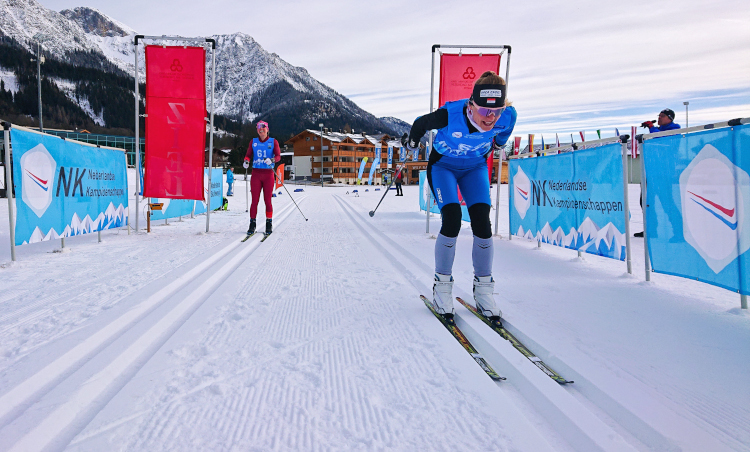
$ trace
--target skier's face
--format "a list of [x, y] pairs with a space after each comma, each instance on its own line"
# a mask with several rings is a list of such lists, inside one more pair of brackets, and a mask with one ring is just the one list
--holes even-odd
[[265, 140], [268, 136], [268, 128], [264, 126], [265, 127], [260, 127], [257, 129], [259, 137], [261, 140]]
[[[475, 124], [477, 124], [482, 131], [486, 132], [491, 130], [494, 126], [498, 119], [500, 115], [498, 114], [492, 113], [488, 116], [485, 116], [479, 113], [478, 108], [474, 102], [470, 102], [468, 108], [473, 120]], [[497, 110], [502, 111], [501, 108]]]

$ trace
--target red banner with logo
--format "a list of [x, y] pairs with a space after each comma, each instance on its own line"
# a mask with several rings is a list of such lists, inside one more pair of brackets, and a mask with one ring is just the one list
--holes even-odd
[[442, 107], [446, 102], [470, 98], [472, 93], [474, 82], [480, 77], [483, 72], [490, 70], [498, 73], [500, 65], [501, 57], [499, 54], [465, 55], [467, 54], [444, 54], [441, 56], [440, 69], [439, 107]]
[[284, 175], [285, 164], [280, 164], [276, 170], [276, 177], [277, 177], [275, 185], [275, 189], [277, 189], [283, 185]]
[[205, 159], [206, 111], [205, 66], [205, 49], [201, 47], [177, 47], [147, 46], [145, 51], [146, 61], [146, 104], [144, 197], [204, 200], [203, 180]]

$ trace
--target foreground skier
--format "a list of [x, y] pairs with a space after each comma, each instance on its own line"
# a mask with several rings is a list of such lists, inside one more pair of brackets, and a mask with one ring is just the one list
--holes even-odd
[[452, 290], [453, 284], [452, 269], [455, 253], [456, 240], [461, 227], [462, 214], [457, 191], [458, 186], [468, 208], [474, 237], [472, 254], [474, 271], [473, 291], [477, 310], [494, 321], [498, 321], [502, 315], [493, 296], [494, 282], [492, 275], [493, 245], [490, 218], [491, 205], [487, 161], [488, 154], [506, 143], [513, 130], [516, 120], [516, 111], [506, 99], [506, 82], [493, 71], [486, 71], [475, 83], [471, 98], [447, 103], [436, 111], [417, 118], [407, 136], [402, 137], [402, 144], [411, 151], [416, 149], [422, 136], [429, 130], [438, 129], [428, 161], [427, 178], [442, 215], [442, 226], [435, 245], [435, 273], [433, 289], [433, 303], [437, 312], [451, 321], [454, 313]]
[[280, 148], [278, 142], [274, 139], [269, 137], [269, 131], [268, 124], [264, 121], [259, 121], [256, 127], [260, 138], [253, 138], [248, 148], [243, 166], [248, 169], [251, 159], [253, 168], [251, 175], [251, 191], [252, 199], [250, 209], [250, 224], [247, 233], [248, 237], [256, 232], [256, 217], [261, 188], [263, 191], [264, 201], [266, 208], [266, 227], [265, 234], [269, 235], [272, 231], [272, 198], [274, 187], [274, 177], [275, 163], [280, 161]]

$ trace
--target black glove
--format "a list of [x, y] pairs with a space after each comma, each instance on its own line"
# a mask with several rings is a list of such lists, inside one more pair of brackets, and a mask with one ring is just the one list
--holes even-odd
[[411, 151], [418, 149], [419, 143], [415, 141], [410, 141], [408, 135], [409, 134], [404, 133], [401, 138], [401, 142], [402, 146]]
[[641, 127], [647, 128], [651, 129], [650, 128], [654, 127], [654, 123], [651, 121], [646, 121], [641, 124]]

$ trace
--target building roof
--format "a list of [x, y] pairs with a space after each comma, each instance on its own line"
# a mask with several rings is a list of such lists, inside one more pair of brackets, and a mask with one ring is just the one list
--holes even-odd
[[366, 143], [364, 144], [376, 145], [382, 143], [388, 146], [397, 147], [401, 147], [400, 141], [392, 139], [384, 142], [382, 138], [391, 138], [387, 135], [379, 135], [373, 136], [354, 133], [324, 132], [321, 134], [321, 130], [307, 129], [286, 141], [288, 143], [293, 143], [299, 139], [303, 133], [308, 133], [316, 136], [320, 136], [324, 139], [334, 143], [352, 142], [356, 144]]

